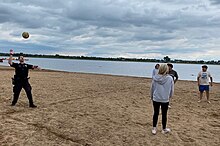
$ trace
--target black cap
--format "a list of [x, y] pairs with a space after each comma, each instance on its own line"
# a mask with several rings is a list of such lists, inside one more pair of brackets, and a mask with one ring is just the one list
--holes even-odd
[[21, 56], [25, 57], [23, 56], [25, 55], [21, 52], [22, 53], [19, 53], [18, 58], [19, 60]]
[[202, 65], [202, 68], [208, 68], [208, 66], [206, 65]]

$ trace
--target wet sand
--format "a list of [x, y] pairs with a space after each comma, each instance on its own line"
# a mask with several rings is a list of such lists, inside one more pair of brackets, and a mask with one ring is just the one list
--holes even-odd
[[[148, 146], [218, 146], [220, 142], [220, 84], [214, 84], [210, 92], [211, 105], [207, 103], [204, 97], [202, 103], [197, 103], [198, 95], [197, 83], [192, 81], [178, 81], [175, 86], [175, 93], [172, 102], [172, 107], [168, 113], [168, 127], [172, 130], [170, 134], [164, 135], [159, 131], [156, 136], [151, 134], [153, 110], [149, 95], [151, 79], [144, 78], [128, 77], [105, 75], [59, 72], [42, 70], [43, 71], [31, 71], [30, 73], [33, 97], [36, 105], [39, 106], [35, 109], [28, 108], [28, 101], [24, 91], [22, 90], [18, 103], [14, 108], [10, 106], [12, 94], [12, 89], [11, 78], [14, 73], [13, 69], [6, 67], [0, 67], [0, 145], [43, 146], [49, 145], [66, 146]], [[161, 116], [160, 114], [158, 127], [161, 131]]]

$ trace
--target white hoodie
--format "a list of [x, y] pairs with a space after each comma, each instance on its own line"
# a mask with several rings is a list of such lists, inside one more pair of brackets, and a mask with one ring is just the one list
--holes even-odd
[[164, 103], [169, 102], [169, 97], [170, 99], [173, 95], [174, 91], [174, 83], [173, 78], [169, 75], [162, 75], [158, 74], [154, 76], [153, 77], [151, 88], [151, 98], [153, 101], [160, 102]]

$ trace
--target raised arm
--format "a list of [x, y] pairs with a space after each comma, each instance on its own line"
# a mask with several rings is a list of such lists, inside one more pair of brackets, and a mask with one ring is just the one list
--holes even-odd
[[13, 53], [14, 53], [12, 49], [10, 51], [10, 56], [8, 62], [10, 66], [14, 63], [12, 61], [13, 57]]

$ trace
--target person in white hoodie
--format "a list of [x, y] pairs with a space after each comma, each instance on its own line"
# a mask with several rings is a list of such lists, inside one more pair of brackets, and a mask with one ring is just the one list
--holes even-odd
[[161, 65], [157, 64], [156, 63], [154, 70], [153, 68], [152, 77], [156, 75], [157, 73], [158, 75], [159, 67]]
[[162, 116], [162, 132], [163, 134], [168, 133], [171, 131], [170, 129], [166, 127], [167, 121], [167, 115], [169, 103], [170, 98], [173, 96], [174, 90], [174, 82], [172, 77], [168, 74], [169, 70], [167, 64], [161, 64], [159, 68], [159, 71], [157, 75], [153, 76], [153, 78], [151, 86], [151, 98], [153, 102], [154, 113], [153, 118], [153, 125], [152, 134], [156, 134], [157, 130], [157, 125], [160, 108], [161, 106]]

